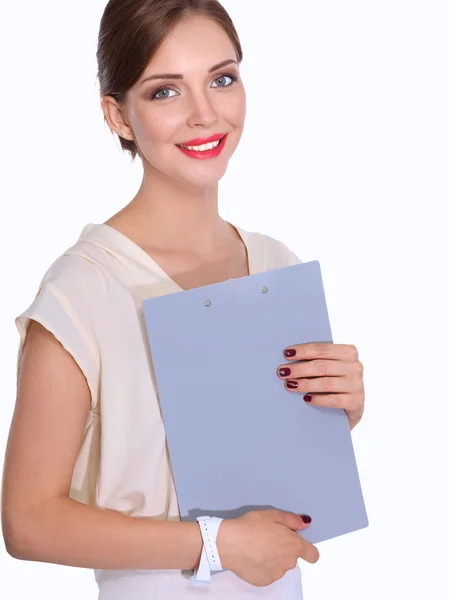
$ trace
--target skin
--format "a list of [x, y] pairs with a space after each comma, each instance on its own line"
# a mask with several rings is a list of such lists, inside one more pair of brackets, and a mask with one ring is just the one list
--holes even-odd
[[[122, 137], [136, 142], [142, 154], [143, 176], [140, 188], [129, 204], [106, 222], [120, 230], [141, 246], [159, 253], [187, 255], [203, 260], [207, 257], [228, 257], [230, 261], [238, 261], [236, 247], [242, 244], [232, 227], [218, 215], [218, 183], [225, 173], [230, 159], [237, 147], [243, 131], [246, 113], [246, 96], [238, 65], [233, 62], [209, 74], [212, 66], [229, 59], [237, 60], [233, 44], [221, 26], [207, 16], [191, 15], [180, 23], [162, 45], [136, 84], [128, 91], [124, 105], [120, 105], [111, 97], [102, 97], [102, 107], [110, 128]], [[279, 376], [289, 391], [312, 394], [311, 404], [346, 410], [351, 431], [363, 416], [365, 398], [362, 366], [355, 346], [345, 344], [309, 343], [291, 346], [298, 353], [278, 368]], [[200, 137], [206, 137], [216, 133], [229, 133], [226, 145], [218, 157], [206, 160], [191, 159], [182, 154], [176, 145]], [[143, 80], [152, 75], [163, 73], [183, 74], [183, 79], [157, 79], [142, 84]], [[291, 368], [291, 375], [282, 377], [279, 370], [285, 367]], [[295, 390], [289, 390], [286, 380], [295, 381], [299, 384]], [[159, 92], [157, 100], [150, 98], [162, 85], [165, 89]], [[235, 83], [223, 73], [230, 73], [238, 78]], [[297, 364], [288, 364], [298, 360], [308, 361]]]
[[[235, 244], [240, 244], [234, 231], [218, 214], [218, 183], [226, 172], [229, 160], [237, 147], [243, 131], [246, 112], [246, 95], [237, 64], [233, 63], [208, 74], [211, 67], [228, 59], [237, 60], [233, 44], [221, 26], [207, 16], [194, 15], [181, 22], [164, 42], [136, 84], [128, 91], [125, 105], [121, 106], [111, 97], [102, 97], [102, 106], [110, 128], [123, 137], [135, 141], [141, 150], [144, 173], [140, 189], [130, 203], [110, 220], [125, 222], [129, 232], [144, 245], [147, 239], [160, 251], [187, 253], [203, 257], [228, 253], [235, 254]], [[217, 133], [229, 133], [225, 147], [218, 157], [206, 160], [193, 159], [184, 155], [175, 145], [200, 137], [206, 137]], [[140, 85], [147, 76], [164, 73], [184, 74], [184, 79], [155, 80]], [[161, 99], [151, 100], [151, 93], [162, 86], [167, 87]], [[231, 84], [230, 77], [219, 78], [226, 71], [238, 77], [239, 81]]]
[[[351, 431], [359, 423], [363, 416], [365, 401], [365, 395], [363, 379], [363, 366], [359, 359], [357, 348], [353, 345], [315, 342], [291, 346], [283, 351], [287, 362], [280, 366], [278, 370], [278, 376], [283, 379], [287, 390], [304, 394], [310, 394], [311, 398], [309, 404], [324, 407], [344, 409], [347, 415]], [[289, 349], [296, 350], [296, 355], [290, 358], [285, 356], [285, 350]], [[298, 385], [296, 389], [292, 390], [287, 387], [287, 381], [296, 381]], [[291, 371], [291, 375], [282, 375], [280, 371], [288, 367]], [[292, 361], [307, 361], [292, 365]]]

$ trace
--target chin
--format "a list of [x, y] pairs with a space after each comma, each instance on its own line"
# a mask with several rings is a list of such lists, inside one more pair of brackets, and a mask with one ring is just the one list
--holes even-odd
[[226, 163], [220, 168], [216, 165], [208, 167], [206, 165], [202, 168], [198, 167], [188, 172], [179, 173], [176, 178], [196, 187], [208, 187], [217, 185], [226, 173], [228, 165]]

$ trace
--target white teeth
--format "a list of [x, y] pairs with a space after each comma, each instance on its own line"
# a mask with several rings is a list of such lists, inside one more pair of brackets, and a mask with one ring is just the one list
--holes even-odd
[[198, 146], [187, 146], [180, 144], [178, 145], [181, 147], [190, 150], [198, 151], [202, 152], [203, 151], [210, 150], [217, 147], [220, 141], [219, 139], [218, 141]]

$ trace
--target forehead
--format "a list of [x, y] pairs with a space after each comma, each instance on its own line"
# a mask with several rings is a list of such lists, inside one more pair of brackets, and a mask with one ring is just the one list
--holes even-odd
[[211, 65], [216, 64], [226, 59], [236, 59], [236, 53], [232, 42], [224, 28], [212, 18], [204, 15], [192, 15], [181, 21], [163, 42], [146, 69], [145, 75], [150, 75], [155, 72], [166, 71], [186, 74], [200, 70], [206, 71]]

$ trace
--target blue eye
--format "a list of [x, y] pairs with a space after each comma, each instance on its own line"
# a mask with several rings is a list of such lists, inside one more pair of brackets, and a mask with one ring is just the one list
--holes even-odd
[[158, 99], [162, 100], [171, 97], [171, 96], [164, 95], [166, 96], [160, 96], [158, 95], [162, 92], [169, 91], [174, 91], [167, 87], [162, 87], [157, 90], [152, 94], [151, 99]]
[[235, 75], [227, 73], [225, 73], [216, 78], [214, 82], [215, 82], [226, 79], [227, 78], [231, 79], [231, 83], [224, 85], [212, 86], [215, 87], [229, 87], [234, 84], [237, 80], [237, 77]]
[[[230, 73], [224, 73], [219, 76], [215, 79], [213, 83], [221, 81], [226, 83], [223, 85], [215, 85], [211, 87], [220, 88], [230, 87], [238, 80], [237, 76]], [[164, 100], [173, 97], [167, 94], [172, 91], [176, 96], [176, 92], [168, 87], [161, 87], [155, 90], [151, 96], [151, 100]], [[225, 82], [226, 79], [231, 79], [230, 83]]]

